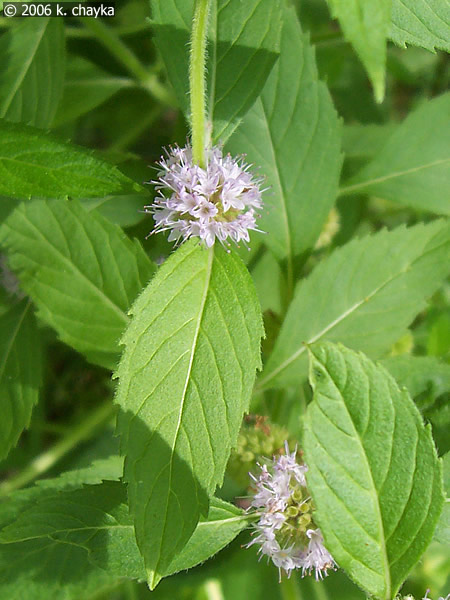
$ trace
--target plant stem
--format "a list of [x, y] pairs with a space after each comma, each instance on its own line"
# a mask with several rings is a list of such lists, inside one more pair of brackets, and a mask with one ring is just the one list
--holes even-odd
[[0, 498], [8, 495], [12, 492], [27, 485], [46, 472], [81, 442], [91, 437], [94, 431], [101, 425], [105, 424], [112, 416], [117, 408], [109, 401], [100, 405], [96, 410], [89, 414], [87, 418], [75, 426], [69, 434], [52, 447], [35, 458], [24, 470], [14, 477], [0, 484]]
[[176, 106], [176, 101], [170, 92], [159, 81], [155, 73], [154, 73], [141, 63], [135, 55], [122, 41], [115, 31], [103, 23], [101, 20], [88, 17], [80, 17], [80, 20], [110, 52], [156, 100], [164, 104], [172, 107]]
[[196, 0], [192, 29], [191, 38], [190, 71], [189, 78], [190, 86], [191, 130], [193, 160], [201, 167], [205, 168], [205, 138], [206, 116], [206, 100], [205, 77], [207, 33], [210, 0]]

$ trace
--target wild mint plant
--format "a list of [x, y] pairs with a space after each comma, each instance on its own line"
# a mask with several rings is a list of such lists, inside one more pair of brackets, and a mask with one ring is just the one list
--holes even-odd
[[440, 4], [385, 0], [379, 4], [310, 0], [129, 0], [119, 4], [114, 19], [1, 18], [0, 46], [4, 67], [0, 75], [0, 460], [0, 596], [9, 600], [60, 598], [66, 600], [159, 598], [380, 600], [448, 598], [448, 478], [449, 309], [448, 138], [445, 134], [450, 97], [445, 90], [445, 58], [450, 36]]

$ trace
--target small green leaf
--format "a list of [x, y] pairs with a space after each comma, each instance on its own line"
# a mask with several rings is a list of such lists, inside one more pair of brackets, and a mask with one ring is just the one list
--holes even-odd
[[430, 428], [425, 426], [417, 409], [405, 390], [401, 391], [394, 380], [381, 366], [377, 366], [364, 356], [339, 345], [326, 343], [310, 347], [310, 382], [314, 391], [313, 401], [308, 407], [305, 419], [303, 444], [308, 468], [307, 481], [317, 509], [315, 515], [329, 550], [337, 562], [357, 584], [378, 600], [391, 600], [431, 540], [443, 503], [441, 466], [432, 440]]
[[0, 118], [44, 128], [51, 125], [61, 97], [64, 78], [65, 56], [64, 24], [61, 19], [51, 18], [28, 18], [2, 35], [0, 42], [0, 54], [2, 62], [2, 68], [0, 72]]
[[135, 298], [152, 275], [154, 267], [138, 243], [134, 243], [117, 227], [93, 211], [88, 214], [77, 201], [39, 200], [23, 203], [11, 214], [0, 228], [0, 242], [8, 252], [10, 268], [17, 273], [23, 289], [30, 295], [37, 307], [39, 317], [55, 329], [62, 340], [83, 354], [92, 362], [112, 369], [117, 363], [119, 352], [119, 339], [128, 322], [127, 312]]
[[440, 0], [392, 0], [392, 9], [390, 35], [390, 39], [403, 48], [408, 44], [422, 47], [434, 52], [435, 49], [441, 49], [450, 52], [450, 22], [448, 6]]
[[225, 501], [212, 497], [210, 501], [210, 505], [207, 519], [200, 520], [192, 536], [180, 553], [172, 562], [164, 575], [166, 576], [192, 567], [210, 558], [235, 538], [248, 524], [248, 516], [240, 509]]
[[412, 112], [388, 139], [386, 143], [373, 160], [349, 180], [344, 183], [341, 194], [365, 193], [390, 200], [414, 208], [446, 215], [450, 215], [450, 203], [445, 193], [450, 184], [450, 140], [445, 134], [450, 108], [450, 92], [424, 103], [416, 110]]
[[436, 291], [449, 271], [448, 257], [450, 240], [450, 226], [444, 221], [437, 221], [427, 225], [420, 224], [408, 229], [401, 227], [391, 232], [382, 231], [372, 236], [354, 240], [337, 250], [315, 268], [311, 275], [299, 283], [273, 351], [265, 368], [259, 383], [260, 387], [276, 387], [300, 383], [306, 374], [306, 344], [322, 340], [341, 342], [357, 350], [361, 350], [376, 358], [380, 357], [404, 334], [407, 327], [420, 310], [424, 308], [426, 299]]
[[32, 196], [44, 198], [73, 198], [101, 197], [108, 195], [130, 194], [137, 191], [143, 192], [142, 188], [124, 175], [114, 166], [96, 157], [92, 151], [67, 143], [61, 142], [52, 136], [37, 129], [0, 120], [0, 194], [14, 198], [27, 199]]
[[138, 544], [145, 560], [150, 587], [155, 587], [192, 534], [202, 513], [207, 514], [209, 496], [222, 481], [225, 467], [232, 447], [236, 441], [244, 412], [248, 409], [256, 368], [260, 368], [260, 339], [263, 332], [260, 311], [253, 285], [246, 268], [235, 253], [228, 253], [219, 245], [207, 251], [194, 240], [182, 245], [162, 266], [155, 277], [133, 306], [131, 322], [123, 338], [125, 348], [117, 374], [119, 378], [117, 401], [121, 406], [118, 422], [122, 450], [125, 454], [125, 478], [129, 484], [130, 508], [133, 514]]
[[[237, 126], [240, 120], [255, 101], [278, 55], [281, 13], [279, 0], [220, 0], [211, 3], [208, 52], [207, 81], [209, 117], [213, 125], [213, 140], [225, 142]], [[155, 41], [165, 63], [169, 77], [184, 113], [188, 114], [189, 89], [188, 80], [188, 49], [194, 4], [193, 0], [152, 0], [153, 23], [155, 30]]]
[[12, 447], [16, 444], [21, 433], [29, 425], [33, 407], [37, 402], [42, 376], [42, 354], [39, 334], [32, 311], [30, 300], [24, 299], [16, 304], [8, 311], [0, 316], [0, 459], [4, 458]]
[[283, 26], [281, 40], [281, 55], [270, 75], [261, 95], [227, 145], [228, 149], [234, 154], [246, 153], [248, 160], [259, 167], [261, 174], [266, 176], [270, 189], [263, 196], [265, 206], [259, 227], [267, 233], [264, 242], [279, 260], [286, 260], [291, 269], [293, 260], [313, 246], [318, 236], [336, 197], [342, 158], [340, 148], [341, 127], [326, 86], [319, 81], [313, 50], [309, 42], [309, 36], [302, 33], [294, 8], [283, 11]]
[[384, 99], [385, 89], [386, 43], [386, 38], [389, 31], [391, 16], [391, 0], [380, 0], [376, 3], [371, 0], [327, 0], [333, 17], [338, 19], [347, 40], [351, 42], [366, 70], [373, 85], [376, 101], [380, 102]]

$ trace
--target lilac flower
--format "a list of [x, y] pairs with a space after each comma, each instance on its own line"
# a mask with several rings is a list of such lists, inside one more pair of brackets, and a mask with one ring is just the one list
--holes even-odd
[[258, 510], [259, 520], [255, 526], [254, 537], [247, 547], [257, 544], [261, 555], [267, 555], [278, 568], [281, 576], [282, 568], [289, 576], [294, 569], [301, 569], [303, 576], [314, 571], [316, 581], [327, 575], [327, 570], [335, 568], [335, 562], [325, 547], [320, 529], [315, 526], [312, 515], [312, 502], [307, 490], [305, 475], [307, 467], [297, 462], [296, 457], [297, 451], [290, 453], [286, 442], [286, 454], [274, 459], [269, 469], [266, 464], [259, 465], [261, 470], [259, 477], [252, 476], [256, 490], [250, 506]]
[[162, 157], [159, 163], [158, 180], [152, 181], [159, 193], [151, 206], [146, 206], [145, 210], [152, 213], [156, 225], [152, 233], [170, 230], [169, 241], [184, 241], [191, 237], [198, 237], [210, 248], [217, 238], [222, 245], [229, 244], [226, 240], [229, 238], [237, 244], [241, 241], [246, 245], [249, 241], [249, 230], [259, 231], [256, 226], [257, 211], [262, 208], [260, 184], [262, 180], [253, 178], [243, 160], [233, 158], [229, 155], [223, 156], [221, 148], [215, 146], [207, 152], [207, 165], [205, 170], [193, 162], [191, 148], [188, 146], [184, 148], [174, 147], [167, 154], [167, 158]]

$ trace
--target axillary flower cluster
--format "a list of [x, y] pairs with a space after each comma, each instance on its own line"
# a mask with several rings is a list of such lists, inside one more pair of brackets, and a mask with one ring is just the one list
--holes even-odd
[[316, 581], [327, 575], [327, 569], [335, 569], [335, 562], [325, 547], [323, 538], [319, 528], [314, 523], [312, 513], [313, 508], [312, 501], [307, 491], [305, 475], [307, 466], [297, 463], [296, 457], [297, 451], [290, 453], [286, 442], [285, 447], [286, 453], [273, 460], [269, 467], [265, 464], [259, 465], [261, 471], [258, 477], [251, 475], [254, 483], [255, 490], [250, 509], [255, 508], [260, 516], [259, 520], [255, 525], [254, 537], [247, 547], [258, 544], [261, 555], [267, 555], [278, 568], [281, 576], [281, 570], [285, 571], [289, 577], [294, 569], [302, 569], [302, 576], [315, 572]]
[[169, 150], [166, 159], [162, 157], [159, 163], [158, 179], [151, 182], [155, 184], [158, 194], [152, 205], [144, 207], [146, 211], [152, 213], [155, 224], [153, 233], [170, 230], [169, 241], [184, 241], [191, 237], [198, 237], [210, 248], [217, 238], [222, 245], [229, 245], [228, 238], [237, 244], [242, 241], [246, 245], [249, 241], [249, 230], [258, 230], [256, 225], [257, 211], [262, 208], [261, 191], [260, 187], [262, 180], [254, 178], [249, 172], [249, 166], [240, 159], [233, 158], [228, 154], [224, 156], [220, 147], [212, 147], [206, 154], [206, 167], [203, 168], [193, 162], [190, 145], [180, 149], [177, 145]]

